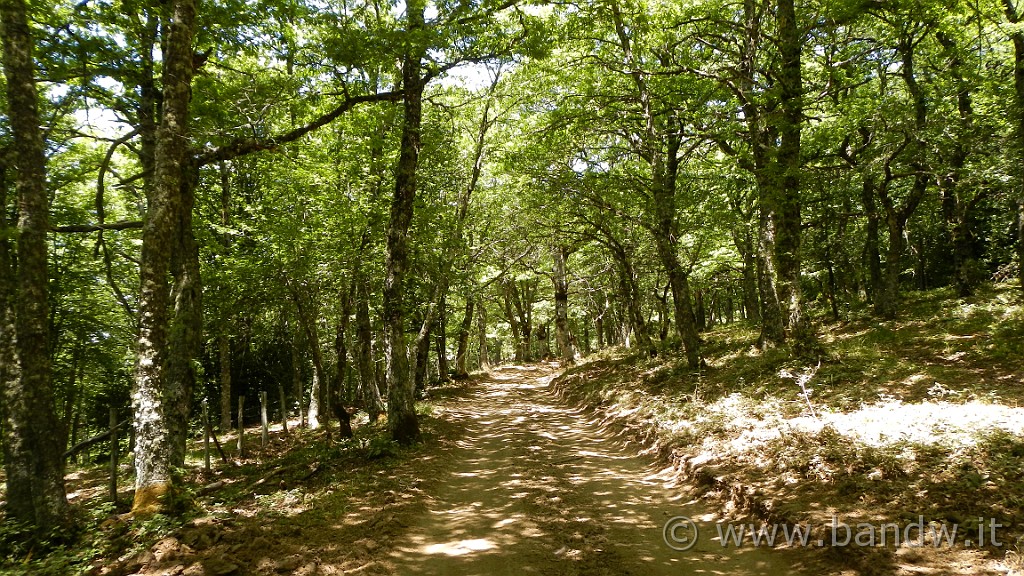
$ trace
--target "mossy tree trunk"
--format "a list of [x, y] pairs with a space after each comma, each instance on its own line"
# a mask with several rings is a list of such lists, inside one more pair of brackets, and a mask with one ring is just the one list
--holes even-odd
[[[4, 463], [7, 479], [6, 507], [8, 520], [26, 523], [40, 536], [48, 535], [71, 522], [65, 493], [62, 437], [55, 409], [49, 346], [48, 255], [46, 235], [49, 229], [49, 211], [47, 191], [45, 146], [39, 114], [32, 39], [27, 6], [24, 0], [3, 0], [0, 4], [0, 35], [2, 39], [4, 72], [6, 80], [7, 117], [13, 137], [18, 222], [16, 239], [17, 267], [15, 271], [6, 234], [0, 235], [0, 273], [5, 277], [0, 286], [0, 361], [4, 366], [0, 371]], [[6, 211], [6, 182], [2, 182], [4, 189], [0, 210]], [[7, 223], [0, 219], [0, 231], [7, 232]]]
[[424, 51], [419, 36], [425, 28], [424, 12], [426, 4], [421, 0], [411, 0], [406, 3], [406, 32], [409, 37], [405, 53], [402, 58], [403, 120], [400, 148], [386, 242], [385, 279], [382, 308], [388, 392], [388, 429], [393, 440], [404, 445], [415, 443], [420, 439], [419, 423], [415, 411], [415, 388], [409, 365], [405, 333], [404, 282], [409, 256], [409, 234], [417, 188], [417, 171], [420, 149], [423, 92], [425, 87], [421, 67]]
[[164, 53], [162, 113], [156, 139], [153, 187], [149, 195], [147, 212], [142, 234], [143, 241], [140, 264], [139, 333], [135, 371], [135, 384], [132, 397], [136, 443], [136, 489], [132, 512], [145, 514], [165, 509], [163, 497], [171, 488], [172, 440], [168, 426], [168, 408], [163, 401], [167, 381], [167, 360], [171, 259], [181, 206], [181, 191], [187, 177], [189, 103], [191, 98], [192, 62], [196, 9], [195, 0], [173, 0]]

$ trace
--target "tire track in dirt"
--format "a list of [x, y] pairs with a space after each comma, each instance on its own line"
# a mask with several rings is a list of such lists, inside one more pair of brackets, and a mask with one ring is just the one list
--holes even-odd
[[[425, 490], [425, 512], [414, 517], [394, 543], [388, 562], [397, 573], [496, 576], [506, 574], [585, 575], [613, 575], [708, 574], [761, 575], [801, 573], [799, 563], [812, 555], [751, 548], [725, 548], [704, 533], [694, 548], [683, 553], [667, 547], [661, 534], [666, 521], [675, 516], [709, 519], [708, 511], [698, 503], [686, 502], [650, 462], [576, 409], [566, 406], [546, 389], [555, 371], [544, 365], [502, 368], [475, 385], [470, 395], [442, 403], [443, 417], [464, 426], [465, 434], [451, 449], [449, 469], [428, 480]], [[820, 568], [808, 567], [807, 573], [820, 573]]]

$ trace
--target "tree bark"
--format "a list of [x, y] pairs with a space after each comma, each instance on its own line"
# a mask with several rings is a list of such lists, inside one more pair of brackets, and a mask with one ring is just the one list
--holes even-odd
[[171, 449], [166, 410], [163, 401], [163, 392], [167, 384], [166, 363], [169, 294], [168, 277], [176, 223], [181, 206], [180, 196], [188, 147], [187, 137], [192, 73], [192, 46], [196, 11], [195, 0], [173, 0], [163, 61], [164, 69], [162, 115], [157, 134], [154, 182], [142, 235], [143, 241], [140, 267], [139, 334], [133, 397], [136, 445], [135, 459], [136, 483], [133, 513], [144, 514], [164, 509], [163, 498], [172, 487], [171, 468]]
[[469, 377], [467, 366], [468, 362], [470, 333], [472, 325], [475, 303], [471, 296], [467, 295], [465, 305], [464, 313], [459, 332], [455, 374], [457, 379], [464, 379]]
[[954, 39], [941, 31], [935, 34], [947, 55], [948, 71], [955, 85], [958, 116], [956, 122], [948, 129], [955, 134], [948, 159], [948, 170], [939, 180], [939, 186], [942, 196], [943, 214], [952, 247], [953, 281], [959, 297], [971, 296], [981, 278], [978, 272], [977, 254], [975, 254], [975, 232], [972, 225], [972, 209], [982, 192], [975, 192], [974, 200], [969, 199], [969, 193], [963, 183], [964, 173], [972, 143], [974, 117], [972, 96], [965, 78], [964, 64]]
[[803, 40], [796, 17], [795, 0], [778, 0], [776, 16], [779, 50], [779, 68], [778, 77], [782, 112], [778, 121], [779, 142], [776, 157], [779, 179], [771, 194], [775, 232], [775, 257], [779, 282], [779, 297], [782, 304], [785, 324], [793, 341], [794, 351], [799, 355], [814, 352], [817, 347], [816, 338], [803, 312], [803, 293], [801, 283], [801, 173], [803, 161], [801, 157], [801, 140], [803, 121], [803, 92], [801, 58]]
[[345, 406], [344, 400], [347, 396], [346, 383], [349, 370], [348, 357], [348, 332], [352, 310], [353, 294], [349, 292], [348, 286], [341, 289], [341, 300], [340, 313], [335, 337], [336, 369], [334, 380], [328, 391], [328, 403], [334, 416], [338, 421], [339, 433], [342, 438], [351, 438], [353, 434], [350, 421], [350, 416]]
[[569, 254], [568, 248], [564, 246], [556, 246], [553, 251], [553, 272], [552, 279], [554, 286], [555, 314], [556, 336], [563, 367], [574, 366], [576, 359], [576, 351], [570, 339], [568, 323], [568, 294], [567, 261]]
[[880, 256], [879, 239], [879, 218], [875, 200], [876, 190], [875, 177], [870, 174], [864, 174], [862, 186], [862, 201], [866, 218], [866, 235], [864, 251], [865, 265], [868, 271], [867, 290], [869, 301], [873, 302], [883, 293], [884, 285]]
[[231, 371], [231, 358], [230, 337], [223, 329], [218, 336], [218, 346], [220, 370], [220, 429], [222, 434], [232, 430], [231, 413], [232, 406]]
[[363, 407], [366, 411], [371, 423], [376, 422], [383, 409], [383, 404], [377, 382], [372, 349], [372, 328], [369, 309], [369, 289], [367, 280], [360, 269], [356, 274], [357, 290], [356, 317], [358, 349], [357, 354], [358, 358], [357, 362], [360, 381], [360, 395]]
[[297, 325], [293, 325], [291, 332], [292, 393], [295, 400], [300, 427], [307, 427], [308, 423], [306, 411], [304, 409], [304, 385], [302, 373], [301, 334]]
[[420, 431], [415, 409], [415, 389], [408, 365], [407, 345], [405, 340], [404, 279], [408, 263], [408, 234], [413, 215], [414, 201], [417, 189], [417, 170], [419, 157], [422, 114], [422, 99], [425, 83], [421, 75], [421, 64], [424, 52], [419, 36], [425, 28], [423, 0], [411, 0], [406, 2], [406, 31], [408, 44], [402, 59], [402, 76], [404, 115], [399, 155], [396, 171], [394, 194], [391, 205], [386, 247], [385, 280], [382, 309], [385, 334], [386, 375], [388, 387], [388, 429], [393, 440], [406, 446], [420, 440]]
[[176, 238], [171, 260], [171, 268], [173, 279], [171, 298], [174, 314], [170, 324], [166, 373], [166, 381], [163, 399], [169, 437], [171, 466], [184, 467], [189, 417], [193, 393], [196, 383], [195, 365], [201, 354], [203, 322], [202, 309], [202, 287], [198, 245], [194, 236], [192, 217], [195, 198], [194, 192], [198, 179], [198, 170], [190, 165], [183, 169], [179, 210], [175, 234]]
[[[32, 38], [25, 0], [3, 0], [0, 4], [0, 33], [3, 49], [3, 67], [6, 80], [7, 116], [13, 138], [17, 199], [17, 273], [5, 279], [1, 299], [0, 340], [1, 354], [9, 356], [13, 348], [17, 357], [6, 370], [0, 369], [0, 386], [4, 386], [0, 400], [3, 406], [4, 458], [8, 490], [6, 500], [8, 520], [27, 523], [39, 536], [48, 536], [71, 523], [65, 491], [62, 437], [55, 409], [49, 344], [48, 253], [46, 236], [49, 226], [45, 146], [39, 114]], [[3, 250], [2, 274], [13, 270], [5, 234]], [[0, 210], [6, 210], [6, 191]], [[13, 313], [13, 331], [9, 324]]]
[[450, 371], [447, 353], [447, 331], [446, 294], [442, 294], [439, 300], [438, 306], [437, 335], [436, 333], [438, 380], [440, 382], [450, 382]]
[[478, 363], [481, 370], [486, 371], [490, 369], [490, 360], [487, 336], [487, 315], [486, 304], [481, 300], [477, 306], [478, 312], [477, 316], [478, 322]]

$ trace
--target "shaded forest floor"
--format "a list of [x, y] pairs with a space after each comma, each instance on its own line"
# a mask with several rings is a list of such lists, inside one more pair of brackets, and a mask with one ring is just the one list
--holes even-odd
[[[819, 364], [792, 362], [785, 350], [757, 350], [757, 332], [741, 324], [717, 327], [704, 335], [708, 369], [693, 373], [672, 351], [651, 360], [609, 351], [568, 372], [553, 384], [564, 397], [593, 409], [606, 422], [619, 424], [669, 462], [692, 488], [691, 496], [717, 501], [724, 510], [757, 517], [767, 522], [831, 525], [833, 515], [847, 525], [895, 523], [902, 528], [924, 517], [927, 546], [893, 546], [891, 530], [887, 546], [852, 546], [829, 548], [825, 554], [863, 574], [1023, 574], [1024, 530], [1024, 407], [1024, 312], [1014, 289], [994, 289], [967, 300], [953, 299], [945, 289], [910, 295], [900, 320], [883, 323], [855, 311], [846, 322], [822, 322], [821, 336], [830, 356]], [[958, 525], [956, 545], [935, 547], [929, 532]], [[1003, 525], [996, 532], [1002, 546], [978, 546], [979, 523], [990, 541], [989, 518]], [[821, 530], [827, 541], [832, 530]]]
[[[783, 350], [756, 350], [756, 332], [741, 324], [717, 327], [704, 335], [708, 369], [692, 373], [668, 343], [657, 359], [635, 357], [622, 350], [604, 351], [558, 377], [554, 366], [506, 367], [468, 382], [433, 389], [419, 408], [425, 442], [407, 450], [386, 441], [382, 425], [361, 423], [353, 440], [331, 440], [324, 430], [273, 430], [266, 448], [251, 431], [247, 458], [236, 458], [231, 437], [222, 438], [230, 460], [205, 473], [196, 451], [191, 456], [183, 514], [135, 521], [124, 517], [132, 492], [122, 488], [118, 509], [105, 502], [105, 467], [87, 466], [69, 471], [68, 491], [84, 530], [74, 546], [44, 553], [12, 544], [0, 572], [14, 574], [168, 575], [325, 574], [668, 574], [704, 570], [735, 574], [1020, 574], [1024, 515], [1024, 407], [1024, 312], [1010, 290], [995, 290], [961, 302], [941, 291], [912, 295], [900, 321], [881, 323], [854, 311], [845, 323], [822, 322], [821, 336], [831, 356], [818, 365], [794, 363]], [[846, 524], [894, 522], [902, 527], [922, 517], [934, 526], [958, 524], [956, 544], [918, 547], [813, 546], [814, 539], [830, 540], [827, 530], [833, 515]], [[713, 526], [727, 521], [815, 526], [811, 547], [787, 546], [771, 552], [748, 545], [723, 547]], [[696, 549], [678, 553], [665, 545], [663, 527], [674, 516], [690, 516], [703, 528]], [[1001, 546], [967, 544], [988, 517], [999, 521]], [[131, 471], [122, 463], [123, 486]], [[807, 395], [796, 382], [804, 375]]]

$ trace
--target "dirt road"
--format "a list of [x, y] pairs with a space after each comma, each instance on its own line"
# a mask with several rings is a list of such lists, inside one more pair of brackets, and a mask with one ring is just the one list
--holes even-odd
[[[455, 447], [454, 464], [426, 487], [426, 511], [413, 518], [390, 553], [389, 562], [397, 573], [494, 576], [506, 574], [585, 575], [731, 574], [742, 575], [800, 574], [801, 551], [778, 552], [752, 548], [723, 548], [716, 539], [715, 523], [701, 504], [682, 501], [667, 476], [654, 468], [651, 458], [637, 456], [635, 451], [578, 410], [566, 406], [546, 389], [554, 370], [543, 366], [499, 369], [466, 396], [443, 403], [444, 417], [465, 425], [465, 434]], [[676, 552], [666, 544], [662, 532], [667, 521], [676, 516], [692, 517], [701, 529], [695, 548]], [[672, 533], [679, 541], [688, 534], [679, 529]]]

